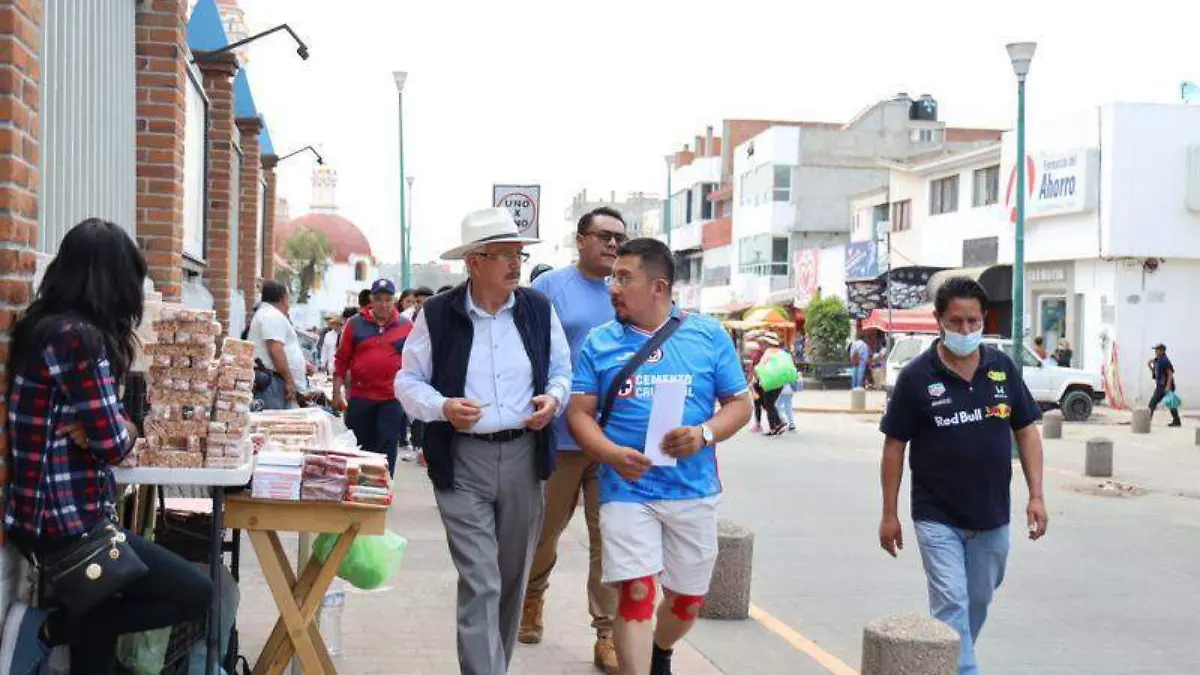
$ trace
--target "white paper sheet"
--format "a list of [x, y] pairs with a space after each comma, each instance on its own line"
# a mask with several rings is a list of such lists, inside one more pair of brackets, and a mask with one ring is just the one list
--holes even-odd
[[681, 426], [688, 387], [687, 383], [682, 381], [666, 381], [656, 383], [652, 400], [652, 406], [644, 448], [647, 456], [651, 458], [655, 466], [676, 466], [676, 458], [664, 454], [661, 447], [664, 436], [672, 430]]

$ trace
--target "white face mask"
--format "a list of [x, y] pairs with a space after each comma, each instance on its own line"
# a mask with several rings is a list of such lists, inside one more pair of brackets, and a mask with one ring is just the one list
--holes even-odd
[[961, 357], [966, 357], [977, 351], [981, 345], [983, 333], [982, 329], [964, 335], [947, 329], [943, 328], [943, 344], [954, 354]]

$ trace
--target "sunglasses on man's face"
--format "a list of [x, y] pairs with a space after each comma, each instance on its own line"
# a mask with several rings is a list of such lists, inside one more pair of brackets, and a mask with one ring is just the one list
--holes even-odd
[[623, 233], [604, 230], [597, 230], [586, 233], [592, 236], [605, 245], [615, 242], [619, 247], [628, 241], [628, 237]]

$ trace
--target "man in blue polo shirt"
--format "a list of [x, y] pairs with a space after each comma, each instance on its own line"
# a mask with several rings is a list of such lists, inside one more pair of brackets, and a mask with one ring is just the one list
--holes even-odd
[[[587, 589], [589, 609], [597, 638], [593, 652], [593, 664], [608, 675], [617, 675], [618, 662], [612, 639], [612, 624], [617, 602], [616, 591], [602, 583], [599, 514], [599, 462], [582, 452], [570, 434], [563, 414], [554, 421], [558, 442], [555, 471], [545, 485], [545, 515], [526, 590], [522, 621], [518, 637], [522, 643], [535, 644], [542, 640], [544, 598], [557, 557], [557, 543], [576, 510], [581, 492], [584, 497], [584, 514], [588, 530], [590, 563]], [[576, 240], [579, 256], [578, 264], [539, 274], [531, 286], [548, 296], [562, 324], [571, 349], [573, 364], [577, 362], [585, 339], [593, 328], [612, 321], [614, 312], [605, 279], [612, 274], [619, 248], [627, 241], [624, 222], [619, 212], [605, 206], [586, 213], [578, 222]]]
[[881, 546], [894, 557], [903, 544], [897, 505], [906, 445], [911, 445], [912, 518], [926, 575], [931, 614], [960, 633], [959, 675], [979, 673], [974, 651], [993, 593], [1003, 579], [1009, 548], [1011, 450], [1014, 434], [1029, 492], [1026, 513], [1029, 537], [1035, 541], [1045, 534], [1048, 522], [1042, 486], [1042, 441], [1035, 422], [1040, 418], [1040, 409], [1023, 382], [1021, 369], [1000, 351], [981, 344], [987, 295], [982, 287], [969, 277], [948, 279], [935, 294], [935, 314], [944, 334], [931, 348], [908, 363], [900, 374], [881, 426], [885, 439], [882, 462], [883, 514], [879, 535]]
[[[752, 408], [740, 360], [729, 336], [717, 321], [700, 315], [683, 315], [672, 306], [671, 291], [675, 273], [671, 251], [655, 239], [634, 239], [621, 248], [611, 278], [611, 294], [617, 320], [591, 331], [577, 359], [568, 424], [582, 450], [604, 464], [600, 478], [600, 515], [604, 582], [620, 588], [614, 634], [622, 675], [670, 675], [672, 647], [690, 630], [707, 593], [717, 552], [716, 509], [721, 490], [714, 444], [732, 436], [749, 421]], [[680, 426], [668, 432], [660, 444], [662, 459], [657, 462], [647, 453], [646, 438], [655, 389], [660, 382], [683, 382], [688, 386]], [[669, 321], [677, 329], [621, 382], [614, 382], [630, 360]], [[614, 385], [617, 393], [605, 427], [601, 428], [596, 415]], [[655, 615], [657, 581], [662, 583], [664, 598]]]

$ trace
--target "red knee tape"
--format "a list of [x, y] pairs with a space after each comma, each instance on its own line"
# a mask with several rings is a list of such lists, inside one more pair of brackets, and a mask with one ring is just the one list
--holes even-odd
[[690, 622], [696, 619], [701, 608], [705, 602], [705, 596], [676, 595], [670, 609], [673, 615], [681, 621]]
[[642, 578], [625, 581], [620, 583], [620, 596], [618, 606], [618, 616], [625, 621], [650, 621], [654, 614], [656, 590], [655, 578], [647, 576]]

